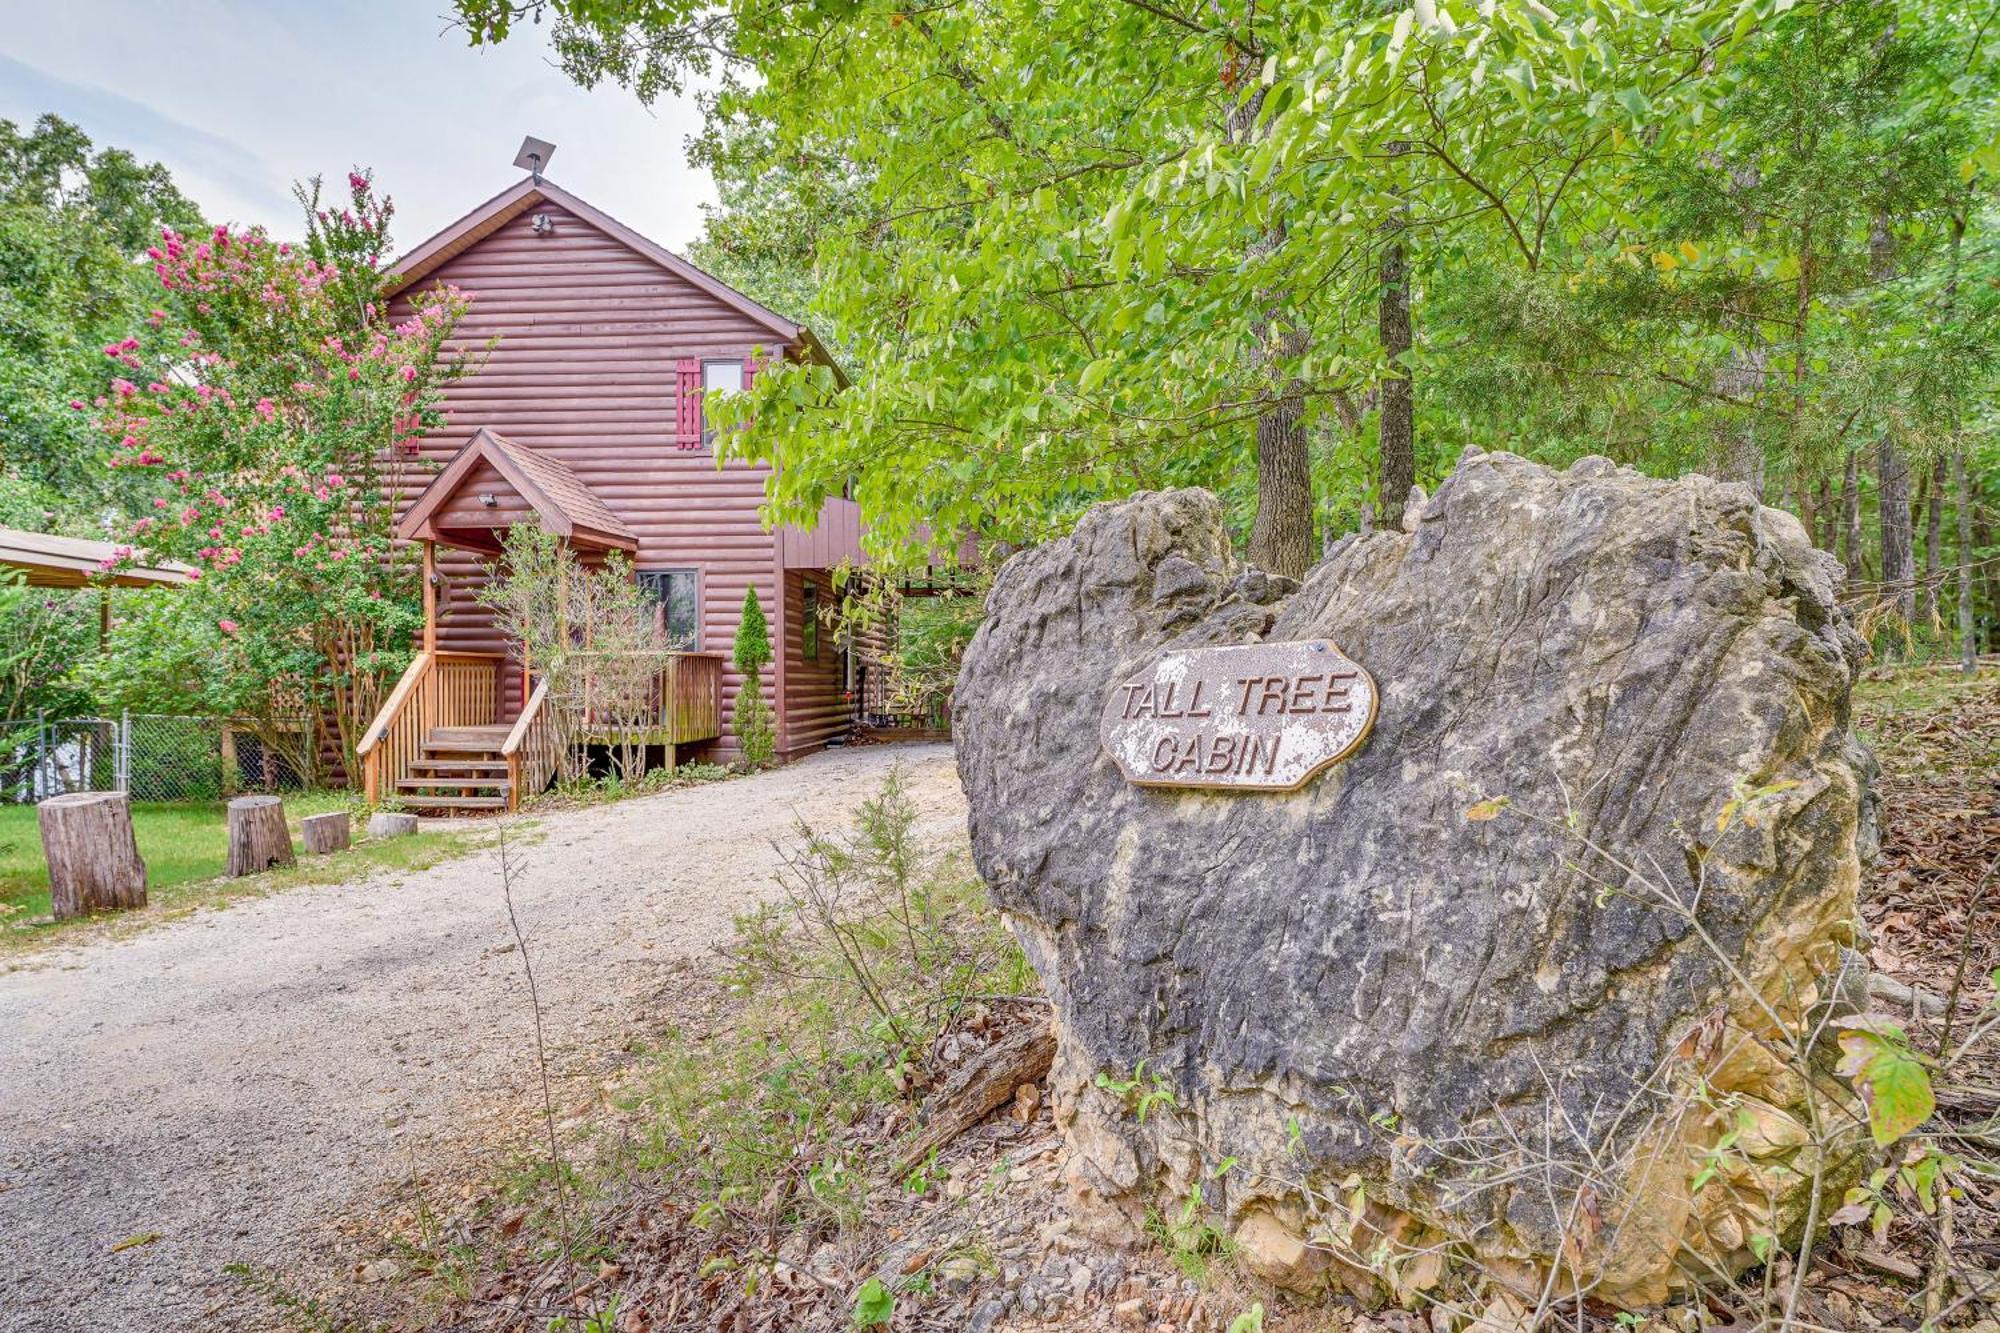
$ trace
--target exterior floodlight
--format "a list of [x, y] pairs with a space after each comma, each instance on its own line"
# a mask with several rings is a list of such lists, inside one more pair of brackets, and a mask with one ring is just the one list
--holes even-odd
[[557, 146], [529, 135], [524, 141], [513, 163], [517, 167], [528, 171], [538, 184]]

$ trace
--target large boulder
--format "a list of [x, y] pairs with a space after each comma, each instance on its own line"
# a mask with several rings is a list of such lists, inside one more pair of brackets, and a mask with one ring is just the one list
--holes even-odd
[[[1143, 495], [1089, 512], [1071, 536], [1014, 556], [999, 572], [957, 688], [955, 729], [977, 863], [1053, 1000], [1061, 1042], [1052, 1085], [1079, 1219], [1109, 1234], [1184, 1213], [1188, 1199], [1235, 1238], [1244, 1263], [1288, 1287], [1382, 1281], [1403, 1295], [1436, 1279], [1441, 1242], [1530, 1293], [1553, 1274], [1626, 1306], [1660, 1299], [1700, 1269], [1737, 1270], [1802, 1226], [1807, 1195], [1847, 1183], [1863, 1158], [1854, 1136], [1808, 1131], [1807, 1098], [1845, 1097], [1794, 1035], [1853, 998], [1857, 887], [1872, 835], [1867, 756], [1849, 734], [1849, 691], [1866, 650], [1837, 610], [1836, 569], [1790, 516], [1703, 476], [1660, 482], [1591, 458], [1563, 471], [1475, 449], [1407, 527], [1344, 539], [1298, 584], [1237, 564], [1215, 498], [1202, 490]], [[1099, 743], [1099, 717], [1114, 688], [1173, 648], [1330, 638], [1377, 682], [1380, 716], [1359, 752], [1290, 793], [1150, 789], [1129, 783]]]

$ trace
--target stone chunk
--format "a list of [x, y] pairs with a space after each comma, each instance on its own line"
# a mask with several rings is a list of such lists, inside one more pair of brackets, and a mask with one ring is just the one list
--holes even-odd
[[[1835, 601], [1837, 570], [1791, 517], [1707, 477], [1660, 481], [1593, 459], [1561, 473], [1512, 455], [1469, 450], [1413, 527], [1344, 537], [1297, 587], [1241, 567], [1207, 492], [1150, 493], [1091, 511], [1068, 537], [1016, 555], [1000, 569], [956, 691], [955, 732], [977, 863], [1054, 1002], [1059, 1050], [1048, 1083], [1080, 1234], [1108, 1237], [1201, 1190], [1223, 1225], [1277, 1274], [1323, 1238], [1305, 1223], [1364, 1185], [1373, 1235], [1390, 1248], [1451, 1245], [1533, 1276], [1567, 1253], [1612, 1302], [1656, 1300], [1703, 1266], [1743, 1267], [1760, 1232], [1798, 1226], [1814, 1148], [1795, 1142], [1804, 1079], [1749, 1058], [1770, 1024], [1731, 973], [1744, 975], [1788, 1022], [1828, 995], [1873, 837], [1866, 754], [1849, 733], [1849, 690], [1866, 653]], [[1114, 688], [1172, 649], [1328, 638], [1378, 683], [1381, 710], [1362, 748], [1293, 793], [1224, 793], [1133, 786], [1098, 744], [1097, 720]], [[1705, 1077], [1712, 1097], [1757, 1096], [1757, 1166], [1781, 1197], [1739, 1226], [1750, 1191], [1690, 1183], [1730, 1120], [1686, 1096]], [[1587, 1182], [1591, 1234], [1572, 1234], [1580, 1182]]]

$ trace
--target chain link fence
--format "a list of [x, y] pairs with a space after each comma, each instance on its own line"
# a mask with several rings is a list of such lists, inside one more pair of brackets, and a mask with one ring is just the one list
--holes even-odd
[[33, 803], [53, 796], [77, 792], [124, 790], [137, 802], [184, 802], [214, 800], [243, 791], [291, 791], [310, 786], [312, 729], [305, 723], [263, 731], [227, 719], [126, 713], [118, 717], [38, 718], [0, 721], [0, 803]]

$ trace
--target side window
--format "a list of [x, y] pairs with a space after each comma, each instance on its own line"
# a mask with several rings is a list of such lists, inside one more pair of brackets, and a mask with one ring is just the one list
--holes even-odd
[[809, 579], [803, 582], [801, 601], [801, 648], [803, 661], [817, 662], [819, 654], [819, 599], [817, 585]]
[[641, 589], [649, 594], [657, 610], [668, 648], [678, 651], [697, 651], [700, 645], [700, 619], [699, 574], [695, 569], [640, 570], [637, 576]]
[[[744, 361], [733, 360], [711, 360], [702, 362], [702, 388], [704, 393], [712, 391], [741, 392], [744, 386]], [[704, 415], [701, 436], [703, 447], [712, 447], [715, 430], [707, 425]]]

